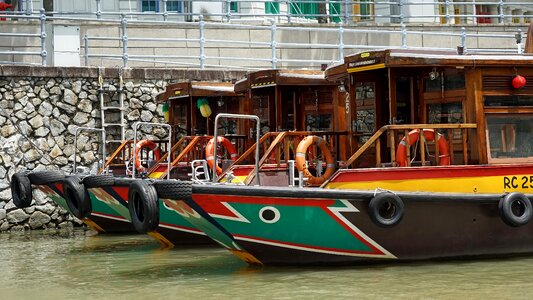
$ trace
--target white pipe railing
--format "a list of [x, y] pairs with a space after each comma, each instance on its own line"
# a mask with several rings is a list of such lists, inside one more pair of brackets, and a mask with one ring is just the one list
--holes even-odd
[[[524, 11], [533, 14], [533, 3], [527, 2], [496, 0], [454, 2], [447, 0], [428, 2], [404, 0], [366, 2], [368, 1], [329, 0], [326, 14], [302, 13], [302, 5], [324, 3], [324, 0], [284, 0], [276, 2], [263, 0], [259, 1], [243, 0], [208, 0], [202, 2], [219, 3], [224, 9], [222, 13], [213, 12], [202, 15], [192, 12], [172, 12], [167, 9], [167, 1], [161, 0], [163, 5], [162, 12], [118, 12], [102, 11], [101, 0], [90, 0], [95, 2], [96, 12], [49, 12], [42, 9], [37, 13], [31, 8], [31, 1], [24, 1], [25, 5], [14, 12], [2, 12], [0, 18], [23, 20], [39, 20], [40, 26], [39, 33], [22, 34], [20, 33], [0, 32], [0, 37], [19, 38], [39, 38], [41, 43], [41, 51], [0, 51], [0, 55], [41, 56], [41, 65], [46, 65], [47, 52], [46, 45], [46, 22], [58, 21], [96, 21], [120, 28], [120, 37], [84, 36], [82, 57], [85, 65], [89, 65], [91, 58], [114, 60], [121, 59], [124, 67], [131, 61], [168, 65], [178, 65], [203, 69], [207, 67], [253, 69], [245, 63], [229, 65], [221, 61], [243, 62], [256, 61], [269, 64], [273, 69], [291, 63], [301, 62], [310, 67], [342, 61], [347, 50], [357, 50], [391, 48], [420, 49], [420, 45], [409, 43], [409, 37], [440, 36], [458, 38], [458, 44], [447, 47], [423, 47], [432, 50], [456, 50], [457, 46], [470, 53], [483, 52], [492, 53], [499, 52], [506, 53], [517, 52], [522, 53], [522, 31], [505, 34], [495, 34], [467, 32], [465, 27], [446, 27], [447, 32], [432, 32], [407, 29], [407, 23], [418, 18], [434, 18], [434, 22], [450, 24], [456, 18], [472, 18], [474, 23], [480, 18], [491, 18], [504, 25], [508, 18], [533, 18]], [[165, 24], [170, 26], [197, 29], [199, 38], [178, 38], [128, 37], [128, 28], [129, 24]], [[130, 53], [129, 41], [146, 42], [191, 43], [198, 49], [196, 55], [134, 55]], [[205, 32], [211, 28], [242, 30], [259, 30], [271, 33], [269, 40], [261, 42], [218, 38], [212, 39], [207, 38]], [[213, 44], [240, 46], [251, 49], [270, 49], [267, 55], [247, 57], [208, 54], [207, 47], [213, 47]], [[288, 32], [334, 33], [337, 38], [329, 43], [302, 43], [281, 41], [280, 36], [286, 36]], [[318, 59], [302, 54], [298, 57], [279, 57], [283, 49], [313, 49], [338, 50], [332, 59]], [[491, 41], [497, 39], [517, 41], [515, 46], [504, 49], [466, 49], [470, 39], [486, 39]], [[379, 34], [397, 38], [385, 45], [368, 43], [354, 44], [347, 43], [347, 37], [355, 34]], [[340, 22], [334, 27], [285, 26], [283, 21], [294, 22], [298, 18], [324, 17]], [[375, 23], [382, 19], [388, 19], [390, 23], [400, 23], [398, 30], [354, 28], [348, 26], [362, 17], [366, 18]], [[280, 8], [274, 14], [257, 12], [235, 11], [230, 10], [232, 3], [262, 6], [278, 3]], [[122, 50], [122, 54], [94, 53], [91, 41], [117, 41]], [[482, 14], [474, 10], [472, 14], [456, 12], [455, 8], [462, 5], [492, 8], [492, 14]], [[270, 24], [256, 25], [230, 22], [251, 16], [261, 17], [263, 21], [268, 20]], [[435, 14], [414, 14], [409, 10], [433, 5]], [[355, 13], [352, 9], [353, 5], [361, 5], [370, 9], [368, 14]], [[389, 14], [377, 13], [379, 4], [389, 9]], [[523, 14], [515, 15], [505, 14], [511, 8], [520, 10]], [[159, 20], [146, 20], [142, 18], [160, 16]], [[182, 17], [181, 21], [172, 17]], [[192, 20], [197, 22], [186, 22]]]
[[[433, 18], [435, 22], [449, 24], [456, 18], [461, 18], [474, 24], [484, 22], [488, 19], [500, 24], [508, 22], [513, 22], [513, 18], [527, 19], [532, 17], [533, 11], [533, 4], [528, 0], [517, 1], [507, 0], [467, 0], [455, 2], [451, 0], [418, 1], [414, 0], [361, 0], [357, 1], [349, 0], [233, 0], [204, 0], [200, 2], [193, 0], [180, 0], [178, 11], [168, 10], [168, 0], [158, 0], [159, 4], [158, 11], [143, 12], [139, 11], [105, 11], [102, 7], [102, 0], [87, 0], [86, 2], [94, 1], [94, 11], [51, 11], [46, 14], [61, 17], [70, 16], [78, 20], [81, 16], [96, 20], [120, 20], [124, 14], [129, 18], [156, 18], [160, 21], [164, 22], [179, 18], [188, 21], [198, 20], [200, 15], [211, 20], [215, 19], [221, 22], [229, 22], [233, 20], [256, 20], [266, 18], [274, 18], [279, 22], [324, 22], [351, 24], [355, 22], [366, 21], [393, 23], [416, 22], [427, 22], [426, 18]], [[19, 10], [10, 14], [18, 16], [40, 14], [32, 5], [32, 0], [25, 0]], [[314, 10], [310, 6], [323, 8]], [[236, 12], [232, 10], [233, 6], [237, 8]], [[429, 9], [434, 13], [426, 13]]]

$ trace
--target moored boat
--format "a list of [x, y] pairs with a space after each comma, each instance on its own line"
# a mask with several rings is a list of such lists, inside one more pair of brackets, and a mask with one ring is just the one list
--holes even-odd
[[[326, 71], [327, 77], [349, 91], [350, 95], [345, 107], [346, 119], [352, 128], [347, 140], [353, 154], [335, 166], [335, 171], [317, 188], [215, 185], [192, 185], [190, 198], [180, 202], [196, 212], [189, 220], [196, 221], [212, 237], [247, 262], [258, 264], [345, 264], [371, 261], [432, 259], [533, 253], [533, 209], [531, 203], [533, 183], [533, 145], [531, 141], [533, 113], [533, 86], [526, 79], [533, 77], [532, 58], [528, 55], [466, 55], [459, 53], [404, 50], [381, 50], [360, 53], [346, 57], [344, 64], [331, 67]], [[306, 177], [320, 177], [316, 174], [303, 172]]]
[[[180, 217], [180, 211], [156, 198], [154, 185], [162, 178], [191, 179], [191, 165], [197, 163], [198, 177], [205, 178], [203, 167], [208, 167], [205, 163], [205, 150], [212, 138], [214, 124], [209, 118], [212, 114], [237, 111], [241, 104], [241, 96], [234, 93], [233, 84], [225, 82], [191, 82], [187, 81], [169, 85], [164, 92], [157, 96], [157, 102], [168, 104], [168, 123], [171, 129], [172, 145], [169, 151], [162, 155], [157, 155], [150, 165], [146, 163], [147, 157], [134, 150], [134, 141], [127, 141], [113, 153], [102, 168], [111, 170], [112, 175], [96, 175], [85, 178], [94, 182], [86, 186], [91, 198], [112, 210], [120, 217], [132, 223], [136, 231], [149, 234], [167, 247], [178, 245], [201, 244], [209, 244], [213, 242], [205, 234]], [[234, 154], [245, 147], [244, 135], [236, 135], [237, 128], [243, 125], [235, 122], [227, 122], [224, 124], [226, 140], [231, 141], [235, 145]], [[136, 161], [134, 166], [127, 161]], [[230, 158], [228, 153], [228, 162], [235, 158]], [[135, 204], [130, 205], [130, 198]]]

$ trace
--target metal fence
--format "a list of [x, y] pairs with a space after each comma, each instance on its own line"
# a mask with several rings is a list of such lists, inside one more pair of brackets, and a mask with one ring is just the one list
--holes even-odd
[[[121, 61], [122, 66], [128, 67], [130, 62], [135, 62], [161, 66], [174, 66], [200, 68], [231, 68], [244, 69], [244, 65], [227, 64], [222, 62], [237, 61], [260, 62], [272, 68], [286, 67], [288, 65], [306, 64], [306, 66], [318, 68], [322, 65], [343, 61], [344, 56], [358, 50], [388, 48], [418, 49], [422, 47], [408, 43], [411, 37], [423, 37], [432, 36], [453, 38], [457, 43], [448, 47], [425, 47], [423, 49], [456, 51], [459, 46], [464, 52], [475, 53], [497, 52], [504, 53], [521, 53], [523, 36], [519, 28], [516, 32], [501, 34], [470, 32], [464, 27], [448, 27], [446, 32], [410, 30], [406, 24], [402, 24], [396, 30], [386, 29], [372, 29], [349, 26], [339, 23], [334, 26], [291, 26], [278, 24], [274, 19], [269, 19], [270, 24], [260, 25], [226, 23], [205, 21], [203, 15], [198, 15], [198, 22], [131, 20], [129, 14], [123, 13], [120, 20], [105, 20], [107, 26], [120, 26], [120, 36], [94, 36], [86, 35], [82, 37], [81, 61], [87, 66], [92, 58], [114, 62]], [[42, 8], [39, 15], [27, 14], [5, 14], [0, 16], [20, 20], [32, 20], [31, 24], [40, 25], [39, 33], [29, 34], [2, 32], [0, 37], [40, 39], [41, 51], [0, 51], [0, 55], [29, 56], [41, 56], [41, 65], [46, 65], [47, 58], [46, 39], [46, 27], [55, 21], [73, 20], [69, 17], [51, 15]], [[128, 24], [158, 25], [165, 24], [174, 28], [192, 27], [198, 33], [196, 38], [178, 38], [132, 37], [128, 35]], [[191, 55], [175, 55], [131, 54], [129, 42], [164, 43], [190, 43], [195, 53]], [[269, 41], [238, 40], [222, 37], [215, 39], [206, 38], [206, 31], [212, 28], [230, 29], [234, 31], [245, 30], [254, 30], [263, 32], [269, 37]], [[269, 54], [256, 55], [248, 57], [238, 56], [206, 55], [206, 48], [213, 44], [233, 46], [241, 46], [245, 48], [270, 49]], [[280, 35], [286, 32], [308, 32], [333, 34], [336, 38], [330, 39], [329, 43], [304, 43], [280, 41]], [[372, 34], [392, 37], [388, 40], [398, 41], [387, 45], [367, 43], [354, 44], [345, 42], [349, 36], [358, 34]], [[327, 59], [318, 59], [306, 55], [307, 51], [300, 51], [301, 55], [297, 57], [280, 57], [279, 51], [286, 49], [310, 49], [336, 51], [333, 56]], [[123, 54], [96, 53], [92, 43], [101, 40], [117, 41]], [[497, 45], [500, 41], [515, 46], [497, 49], [468, 47], [470, 39], [485, 40]], [[254, 69], [249, 64], [246, 69]]]
[[[144, 8], [152, 11], [143, 11], [142, 1], [134, 1], [136, 7], [132, 10], [107, 11], [103, 9], [102, 0], [77, 0], [83, 2], [90, 8], [95, 10], [51, 11], [46, 13], [51, 16], [70, 17], [74, 19], [84, 18], [102, 20], [119, 20], [124, 13], [131, 20], [135, 18], [141, 19], [147, 17], [153, 20], [168, 21], [179, 19], [183, 21], [197, 21], [201, 14], [205, 19], [216, 20], [223, 22], [255, 20], [267, 18], [273, 18], [278, 22], [326, 22], [350, 24], [359, 22], [390, 23], [397, 23], [401, 24], [413, 22], [425, 23], [430, 22], [445, 24], [466, 24], [491, 23], [496, 24], [529, 22], [533, 14], [533, 3], [528, 0], [465, 0], [461, 1], [449, 0], [356, 0], [269, 0], [183, 0], [177, 1], [165, 0], [149, 1], [160, 4], [156, 7]], [[21, 4], [13, 14], [35, 15], [39, 13], [39, 8], [34, 9], [32, 0], [20, 0]], [[72, 0], [57, 0], [53, 2], [61, 8], [62, 3]], [[119, 0], [105, 0], [111, 2]]]

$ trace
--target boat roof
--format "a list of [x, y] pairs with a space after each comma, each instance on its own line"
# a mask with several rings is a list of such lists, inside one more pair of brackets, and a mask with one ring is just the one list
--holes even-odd
[[344, 63], [333, 65], [327, 68], [325, 73], [328, 80], [335, 80], [347, 75], [347, 74], [385, 68], [402, 67], [426, 67], [443, 66], [466, 67], [508, 67], [531, 66], [533, 63], [533, 54], [465, 54], [461, 55], [453, 51], [439, 51], [396, 49], [385, 49], [387, 50], [366, 51], [346, 56]]
[[187, 81], [185, 82], [180, 82], [171, 84], [166, 87], [165, 91], [157, 95], [156, 98], [156, 102], [164, 102], [168, 100], [189, 97], [193, 96], [202, 97], [227, 96], [239, 96], [234, 91], [234, 87], [232, 83], [228, 82], [216, 82], [194, 81]]
[[254, 89], [275, 86], [306, 85], [331, 85], [332, 83], [326, 80], [324, 72], [315, 70], [288, 70], [284, 69], [280, 70], [269, 69], [267, 70], [262, 70], [250, 73], [244, 78], [236, 82], [235, 87], [235, 92], [241, 93], [250, 89]]

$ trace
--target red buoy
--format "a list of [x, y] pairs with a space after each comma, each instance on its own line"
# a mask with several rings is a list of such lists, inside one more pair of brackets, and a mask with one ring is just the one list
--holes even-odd
[[526, 84], [526, 80], [523, 76], [519, 75], [517, 75], [513, 78], [512, 83], [513, 87], [516, 89], [524, 87]]

